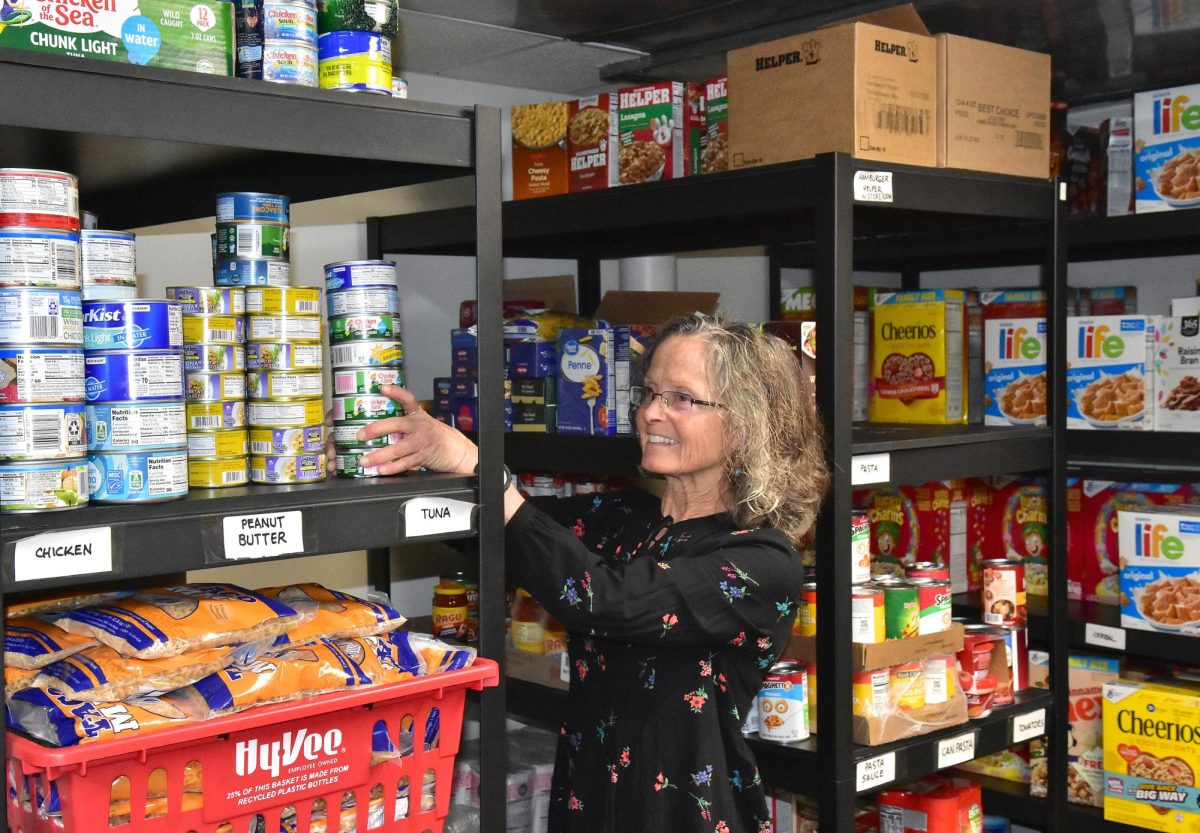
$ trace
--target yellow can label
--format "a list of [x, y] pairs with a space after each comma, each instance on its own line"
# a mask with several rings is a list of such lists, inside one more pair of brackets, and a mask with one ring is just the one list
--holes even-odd
[[320, 289], [313, 287], [289, 287], [254, 286], [246, 288], [246, 312], [252, 314], [314, 316], [320, 315]]
[[204, 459], [188, 458], [188, 472], [189, 488], [216, 488], [246, 485], [249, 481], [248, 458], [244, 456]]
[[380, 53], [344, 54], [336, 58], [327, 59], [319, 61], [319, 86], [325, 89], [391, 89], [392, 70], [391, 63]]
[[206, 431], [245, 427], [247, 416], [246, 404], [244, 400], [227, 400], [218, 402], [196, 403], [187, 403], [186, 408], [187, 431]]
[[243, 316], [221, 315], [184, 315], [183, 320], [183, 340], [185, 344], [207, 343], [212, 344], [239, 344], [245, 342], [245, 320]]
[[321, 318], [308, 315], [302, 316], [278, 314], [272, 315], [248, 315], [248, 328], [249, 340], [268, 342], [272, 341], [303, 342], [319, 342], [321, 338]]
[[249, 453], [248, 431], [244, 428], [202, 432], [189, 432], [188, 437], [188, 448], [189, 458], [244, 456]]

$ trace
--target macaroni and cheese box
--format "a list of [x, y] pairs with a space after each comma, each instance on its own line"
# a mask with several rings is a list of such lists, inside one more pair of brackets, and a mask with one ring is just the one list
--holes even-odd
[[1120, 675], [1120, 662], [1117, 658], [1071, 654], [1068, 659], [1068, 717], [1070, 725], [1067, 750], [1068, 764], [1068, 797], [1068, 802], [1102, 807], [1104, 794], [1103, 685]]
[[967, 341], [964, 294], [960, 289], [894, 291], [872, 290], [870, 301], [872, 316], [871, 369], [872, 388], [869, 395], [869, 421], [877, 422], [952, 424], [967, 422]]
[[1047, 409], [1046, 343], [1046, 319], [1019, 318], [986, 320], [984, 326], [984, 422], [988, 425], [1045, 425]]
[[1155, 410], [1155, 431], [1200, 431], [1200, 317], [1188, 316], [1173, 318], [1160, 318], [1156, 329], [1155, 380], [1156, 401]]
[[1200, 787], [1195, 786], [1200, 757], [1200, 691], [1189, 686], [1139, 682], [1120, 679], [1105, 683], [1103, 709], [1104, 756], [1104, 819], [1152, 830], [1176, 833], [1200, 833]]
[[565, 147], [568, 118], [568, 101], [553, 101], [543, 103], [512, 106], [510, 111], [511, 133], [511, 164], [514, 199], [519, 199], [564, 194], [568, 192], [568, 173], [567, 152]]
[[729, 132], [727, 78], [722, 76], [710, 79], [705, 82], [705, 129], [706, 135], [700, 169], [700, 173], [710, 173], [729, 170]]
[[1134, 97], [1134, 193], [1136, 213], [1165, 211], [1200, 206], [1200, 84], [1139, 93]]
[[602, 93], [597, 95], [569, 102], [567, 127], [568, 191], [574, 193], [616, 186], [618, 182], [617, 160], [615, 154], [617, 146], [617, 97], [615, 93]]
[[682, 82], [665, 81], [641, 86], [618, 89], [618, 152], [619, 184], [624, 185], [684, 177], [685, 173], [684, 130], [685, 86]]
[[1153, 379], [1154, 319], [1146, 316], [1068, 317], [1066, 337], [1067, 357], [1066, 391], [1067, 395], [1067, 427], [1071, 429], [1104, 429], [1153, 430]]
[[1175, 507], [1161, 507], [1151, 510], [1118, 510], [1121, 619], [1122, 627], [1193, 636], [1200, 635], [1200, 505], [1183, 504]]

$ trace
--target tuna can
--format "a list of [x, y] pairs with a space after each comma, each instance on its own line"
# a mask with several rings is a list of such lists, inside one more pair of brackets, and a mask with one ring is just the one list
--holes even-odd
[[982, 561], [983, 600], [982, 618], [985, 624], [1008, 627], [1026, 624], [1027, 616], [1024, 564], [1016, 560], [994, 559]]
[[276, 42], [264, 45], [263, 52], [263, 80], [271, 82], [309, 87], [318, 87], [318, 56], [316, 48], [291, 42]]
[[241, 345], [185, 344], [183, 351], [183, 362], [185, 371], [243, 372], [246, 367], [246, 349]]
[[84, 399], [84, 354], [80, 349], [47, 348], [27, 346], [0, 346], [0, 404], [78, 402]]
[[807, 682], [806, 667], [804, 663], [786, 661], [776, 663], [764, 678], [757, 696], [757, 703], [759, 714], [759, 736], [764, 739], [782, 742], [793, 742], [809, 738]]
[[190, 488], [222, 488], [246, 485], [249, 481], [248, 458], [244, 455], [202, 458], [188, 456], [188, 484]]
[[359, 420], [375, 420], [390, 417], [403, 415], [403, 408], [396, 402], [386, 396], [367, 394], [362, 395], [343, 397], [334, 397], [332, 405], [334, 421]]
[[396, 263], [392, 261], [378, 260], [361, 260], [332, 263], [325, 266], [326, 283], [325, 287], [327, 292], [364, 287], [397, 287]]
[[885, 614], [885, 597], [881, 589], [867, 585], [859, 585], [852, 588], [852, 641], [859, 643], [872, 644], [885, 642], [886, 637]]
[[58, 229], [80, 231], [78, 181], [74, 175], [60, 171], [18, 168], [0, 168], [0, 227], [26, 227]]
[[949, 567], [937, 562], [917, 562], [905, 568], [905, 576], [909, 579], [925, 578], [943, 581], [950, 581], [950, 576]]
[[263, 36], [266, 41], [286, 41], [302, 43], [311, 46], [317, 43], [318, 34], [315, 3], [293, 2], [276, 2], [276, 0], [264, 0], [263, 7], [264, 20], [263, 25]]
[[323, 396], [323, 378], [321, 372], [285, 372], [251, 371], [244, 376], [249, 399], [300, 399], [319, 398]]
[[922, 662], [923, 666], [924, 700], [926, 705], [934, 705], [948, 702], [953, 688], [952, 682], [957, 676], [955, 657], [950, 655], [925, 658]]
[[916, 578], [907, 581], [917, 588], [919, 602], [919, 635], [943, 632], [950, 627], [952, 594], [951, 582], [947, 580]]
[[246, 391], [246, 378], [244, 374], [235, 372], [196, 372], [187, 374], [186, 387], [186, 397], [189, 402], [210, 402], [245, 399]]
[[817, 582], [806, 582], [803, 586], [800, 600], [798, 616], [799, 628], [797, 632], [799, 636], [815, 637], [817, 633]]
[[852, 512], [851, 545], [851, 584], [860, 584], [870, 580], [871, 576], [870, 523], [867, 511], [855, 508]]
[[248, 320], [247, 332], [250, 340], [255, 342], [284, 341], [291, 343], [300, 342], [319, 342], [321, 338], [321, 318], [316, 316], [260, 315], [249, 315]]
[[388, 313], [380, 314], [356, 314], [330, 318], [329, 323], [331, 344], [352, 340], [369, 339], [394, 339], [399, 335], [400, 321], [398, 316]]
[[247, 429], [239, 428], [205, 432], [192, 432], [187, 435], [187, 444], [189, 459], [240, 456], [244, 457], [249, 454], [249, 442]]
[[82, 300], [87, 301], [126, 301], [136, 299], [138, 292], [137, 287], [115, 284], [84, 284], [82, 290]]
[[186, 450], [163, 452], [93, 453], [88, 455], [87, 462], [90, 499], [95, 502], [124, 503], [158, 502], [184, 497], [188, 490], [188, 463]]
[[404, 355], [402, 345], [398, 339], [388, 341], [364, 341], [330, 345], [331, 364], [333, 368], [372, 366], [397, 366], [402, 364]]
[[78, 403], [64, 404], [32, 404], [0, 406], [0, 461], [13, 460], [61, 459], [79, 457], [86, 453], [84, 404]]
[[203, 314], [208, 315], [243, 315], [246, 311], [246, 290], [237, 287], [185, 286], [178, 286], [166, 288], [166, 297], [179, 303], [182, 311], [185, 315]]
[[289, 254], [288, 236], [289, 228], [286, 224], [273, 224], [254, 222], [217, 223], [217, 253], [219, 258], [239, 257], [254, 258], [287, 258]]
[[229, 345], [243, 344], [246, 340], [246, 322], [244, 316], [232, 315], [190, 315], [183, 318], [183, 340], [190, 344], [202, 343], [206, 344]]
[[363, 31], [380, 32], [389, 36], [396, 36], [398, 29], [398, 0], [326, 0], [320, 4], [318, 21], [319, 31], [323, 32], [346, 31]]
[[284, 342], [265, 342], [259, 343], [251, 342], [248, 346], [246, 365], [248, 370], [301, 370], [320, 369], [323, 363], [321, 346], [317, 344], [291, 344]]
[[383, 385], [403, 386], [404, 382], [403, 369], [398, 367], [341, 368], [333, 371], [333, 394], [339, 395], [379, 394]]
[[373, 32], [351, 31], [326, 31], [318, 37], [319, 83], [322, 88], [373, 93], [391, 96], [392, 65], [391, 60], [391, 39]]
[[323, 422], [322, 404], [322, 400], [306, 400], [293, 402], [250, 402], [248, 407], [249, 423], [252, 427], [303, 427]]
[[885, 610], [885, 634], [887, 639], [909, 638], [918, 635], [920, 631], [920, 595], [917, 587], [904, 580], [875, 583], [884, 590]]
[[218, 286], [288, 286], [290, 282], [290, 261], [282, 259], [250, 258], [230, 258], [218, 261], [214, 270], [214, 283]]
[[364, 455], [371, 453], [374, 449], [364, 448], [356, 449], [338, 449], [335, 459], [337, 476], [348, 478], [368, 478], [380, 476], [377, 466], [363, 466], [361, 460]]
[[892, 704], [898, 709], [907, 711], [921, 709], [926, 705], [925, 696], [924, 669], [923, 661], [914, 661], [893, 666], [889, 672], [890, 691], [889, 698]]
[[852, 673], [852, 714], [865, 717], [881, 717], [890, 711], [890, 675], [888, 669], [876, 669], [878, 670], [856, 671]]
[[[139, 350], [179, 350], [185, 341], [182, 311], [176, 301], [136, 299], [131, 301], [88, 301], [83, 303], [83, 347], [88, 351]], [[202, 339], [186, 339], [190, 341], [199, 341]]]
[[315, 287], [251, 287], [246, 290], [246, 311], [251, 314], [302, 316], [316, 316], [320, 314], [320, 289]]
[[256, 455], [295, 455], [321, 452], [324, 448], [324, 425], [312, 425], [298, 428], [254, 428], [249, 431], [250, 451]]
[[87, 505], [89, 496], [87, 490], [88, 482], [86, 461], [82, 459], [76, 460], [10, 464], [0, 466], [0, 513], [27, 513], [72, 509]]
[[80, 292], [52, 289], [23, 289], [0, 289], [0, 343], [41, 343], [72, 347], [80, 346], [84, 339], [82, 300]]
[[332, 434], [335, 445], [340, 448], [348, 448], [373, 449], [382, 448], [400, 440], [402, 435], [396, 432], [370, 440], [358, 440], [357, 433], [360, 429], [369, 425], [372, 421], [348, 421], [335, 423]]
[[81, 285], [79, 234], [71, 231], [16, 228], [0, 228], [0, 287], [43, 287], [77, 291]]
[[86, 408], [86, 439], [88, 452], [183, 449], [188, 443], [185, 406], [181, 403], [151, 403], [123, 402], [121, 403], [89, 404]]
[[236, 61], [237, 76], [246, 78], [262, 79], [263, 27], [263, 0], [239, 0], [234, 5]]
[[258, 222], [286, 224], [290, 222], [290, 201], [287, 196], [260, 192], [223, 192], [216, 196], [216, 218], [217, 223], [238, 222]]
[[326, 297], [328, 316], [334, 317], [352, 314], [381, 314], [386, 313], [399, 314], [398, 290], [391, 286], [382, 286], [372, 287], [368, 286], [328, 292]]
[[181, 400], [184, 395], [184, 380], [181, 351], [166, 351], [87, 353], [85, 357], [85, 392], [88, 402], [128, 402]]
[[255, 483], [270, 484], [290, 484], [320, 482], [326, 479], [326, 455], [322, 453], [301, 455], [279, 455], [253, 456], [249, 457], [250, 480]]
[[136, 287], [136, 236], [129, 232], [98, 230], [84, 230], [81, 234], [82, 277], [84, 284], [113, 284]]
[[93, 212], [85, 210], [81, 210], [80, 215], [82, 229], [91, 230], [99, 229], [99, 221], [98, 216]]
[[186, 403], [187, 428], [188, 432], [197, 431], [216, 430], [245, 427], [247, 423], [247, 410], [245, 401], [239, 400], [229, 400], [231, 401], [204, 403]]

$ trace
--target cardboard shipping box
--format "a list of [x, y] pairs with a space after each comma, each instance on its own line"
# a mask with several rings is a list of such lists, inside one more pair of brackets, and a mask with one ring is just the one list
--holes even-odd
[[938, 166], [1041, 178], [1049, 177], [1050, 55], [950, 34], [937, 34], [937, 150]]
[[844, 152], [861, 159], [926, 166], [937, 165], [937, 45], [910, 4], [814, 31], [730, 51], [727, 57], [727, 81], [734, 94], [729, 97], [730, 167], [737, 168], [805, 159], [824, 152]]

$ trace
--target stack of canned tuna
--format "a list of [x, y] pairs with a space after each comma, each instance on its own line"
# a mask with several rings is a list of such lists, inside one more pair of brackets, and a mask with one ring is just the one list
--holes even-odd
[[89, 496], [85, 456], [83, 331], [80, 290], [78, 185], [75, 176], [61, 172], [0, 168], [0, 512], [25, 512], [67, 509], [87, 504]]
[[250, 446], [250, 480], [255, 483], [285, 484], [323, 481], [326, 476], [326, 457], [324, 452], [323, 389], [321, 346], [320, 288], [313, 287], [276, 287], [256, 286], [245, 289], [251, 362], [245, 378], [249, 396]]
[[314, 0], [243, 0], [235, 5], [236, 15], [237, 73], [240, 77], [266, 80], [271, 82], [311, 87], [317, 87], [317, 12]]
[[325, 266], [327, 308], [329, 319], [331, 361], [334, 385], [333, 412], [337, 475], [347, 477], [378, 477], [376, 468], [361, 466], [361, 456], [399, 439], [391, 435], [368, 441], [357, 440], [357, 432], [371, 422], [403, 413], [400, 406], [380, 392], [383, 385], [404, 385], [403, 363], [395, 263], [390, 261], [347, 261]]
[[83, 342], [85, 353], [85, 393], [87, 401], [88, 486], [93, 502], [133, 503], [167, 500], [184, 496], [189, 490], [184, 412], [183, 327], [180, 305], [172, 301], [136, 299], [130, 300], [83, 302]]
[[290, 286], [289, 237], [290, 200], [286, 196], [252, 192], [218, 193], [216, 207], [217, 230], [213, 241], [214, 281], [217, 286]]
[[126, 300], [135, 298], [137, 294], [136, 269], [136, 236], [131, 232], [85, 229], [81, 231], [82, 255], [83, 300]]
[[168, 287], [167, 296], [181, 305], [184, 318], [185, 339], [183, 360], [187, 379], [187, 444], [189, 456], [189, 485], [194, 488], [216, 488], [244, 485], [248, 482], [248, 438], [246, 426], [245, 387], [246, 350], [245, 345], [245, 289], [238, 287]]

